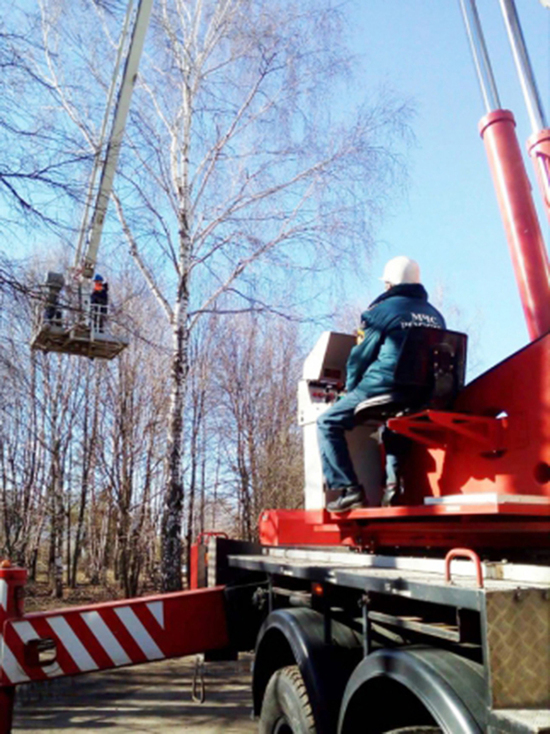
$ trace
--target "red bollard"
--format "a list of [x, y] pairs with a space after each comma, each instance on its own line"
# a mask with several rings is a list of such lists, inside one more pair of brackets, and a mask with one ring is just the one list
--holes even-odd
[[[9, 561], [1, 561], [0, 566], [0, 656], [3, 651], [4, 626], [7, 620], [24, 616], [24, 588], [27, 578], [27, 571], [20, 568], [13, 568]], [[15, 699], [15, 687], [11, 685], [2, 667], [2, 661], [0, 657], [0, 734], [10, 734], [13, 720], [13, 711]]]
[[13, 711], [15, 699], [15, 687], [12, 686], [8, 687], [0, 687], [0, 734], [11, 734], [13, 719]]

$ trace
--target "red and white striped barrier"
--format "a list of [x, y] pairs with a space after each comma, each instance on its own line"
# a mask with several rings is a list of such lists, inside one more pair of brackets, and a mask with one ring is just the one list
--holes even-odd
[[209, 588], [24, 615], [19, 590], [25, 584], [26, 572], [21, 569], [0, 569], [0, 734], [11, 731], [11, 723], [3, 729], [2, 720], [11, 716], [13, 686], [23, 683], [130, 665], [224, 648], [229, 644], [224, 603], [224, 587]]

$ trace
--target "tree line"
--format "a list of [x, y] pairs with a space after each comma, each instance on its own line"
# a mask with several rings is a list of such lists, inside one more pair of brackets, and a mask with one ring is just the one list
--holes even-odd
[[126, 591], [134, 592], [144, 574], [158, 574], [164, 590], [180, 589], [184, 554], [195, 531], [224, 519], [244, 537], [253, 537], [256, 516], [262, 504], [295, 506], [301, 493], [299, 441], [294, 428], [296, 378], [300, 359], [298, 321], [327, 311], [326, 290], [368, 258], [377, 222], [404, 169], [401, 154], [409, 132], [410, 107], [383, 89], [367, 98], [354, 82], [343, 9], [329, 0], [157, 0], [134, 96], [98, 265], [116, 278], [127, 327], [136, 337], [114, 365], [27, 352], [27, 332], [38, 267], [53, 269], [51, 253], [74, 251], [90, 170], [102, 151], [100, 129], [125, 3], [94, 0], [42, 0], [34, 6], [19, 0], [2, 25], [0, 126], [7, 154], [0, 170], [1, 242], [6, 252], [17, 241], [39, 254], [14, 281], [30, 283], [20, 292], [6, 274], [2, 318], [2, 369], [5, 373], [2, 414], [2, 542], [10, 555], [34, 568], [46, 544], [54, 588], [76, 583], [80, 568], [94, 578], [113, 566]]
[[[30, 350], [33, 300], [4, 297], [0, 333], [2, 348], [0, 375], [2, 405], [0, 429], [0, 553], [29, 569], [31, 578], [46, 570], [56, 595], [84, 580], [103, 585], [111, 571], [127, 596], [137, 594], [144, 584], [161, 586], [159, 533], [166, 480], [166, 430], [169, 411], [169, 350], [159, 347], [159, 330], [165, 328], [155, 303], [145, 297], [132, 305], [134, 325], [138, 320], [141, 334], [112, 362]], [[296, 426], [296, 384], [302, 363], [297, 324], [273, 317], [241, 313], [233, 318], [228, 334], [226, 320], [213, 316], [193, 341], [184, 415], [183, 439], [186, 447], [182, 478], [186, 491], [182, 512], [186, 562], [190, 545], [201, 531], [216, 529], [247, 540], [256, 538], [257, 519], [262, 506], [299, 507], [302, 499], [301, 439]]]

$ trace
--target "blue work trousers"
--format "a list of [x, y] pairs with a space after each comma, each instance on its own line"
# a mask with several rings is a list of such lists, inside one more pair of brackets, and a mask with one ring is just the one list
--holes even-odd
[[354, 427], [354, 413], [356, 406], [368, 397], [367, 391], [359, 386], [336, 402], [317, 419], [318, 433], [318, 440], [324, 476], [328, 489], [339, 489], [358, 485], [358, 480], [352, 462], [344, 433]]
[[[317, 419], [318, 433], [318, 440], [321, 457], [323, 473], [328, 489], [338, 489], [354, 486], [359, 484], [352, 462], [344, 432], [354, 428], [354, 411], [357, 406], [369, 397], [368, 392], [359, 386], [336, 402]], [[410, 448], [411, 440], [390, 431], [386, 426], [382, 434], [386, 457], [386, 485], [399, 485], [402, 480], [402, 464]]]

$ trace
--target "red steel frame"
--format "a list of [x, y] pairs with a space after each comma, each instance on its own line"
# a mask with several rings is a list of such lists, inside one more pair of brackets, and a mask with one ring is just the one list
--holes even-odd
[[[0, 734], [11, 733], [15, 686], [23, 683], [125, 666], [224, 648], [229, 644], [224, 602], [224, 587], [172, 593], [38, 613], [23, 614], [23, 591], [28, 572], [20, 568], [0, 567]], [[41, 660], [40, 651], [45, 642], [49, 648], [47, 660]]]
[[343, 545], [373, 552], [389, 548], [414, 548], [447, 550], [460, 544], [481, 550], [490, 548], [507, 550], [531, 547], [550, 548], [550, 505], [499, 504], [488, 500], [485, 504], [475, 505], [462, 504], [435, 506], [380, 508], [352, 510], [343, 517], [320, 510], [311, 511], [295, 510], [272, 510], [262, 512], [260, 518], [260, 540], [262, 544], [272, 546], [334, 546]]
[[228, 537], [227, 533], [216, 531], [205, 531], [200, 533], [195, 544], [192, 545], [190, 550], [189, 577], [189, 589], [198, 589], [201, 585], [199, 577], [199, 567], [200, 563], [199, 556], [202, 551], [204, 554], [204, 565], [207, 566], [207, 554], [206, 549], [208, 539], [212, 537]]
[[[475, 380], [460, 393], [453, 412], [428, 412], [389, 420], [392, 429], [417, 439], [405, 468], [405, 506], [391, 508], [370, 508], [336, 516], [325, 511], [275, 510], [262, 512], [260, 519], [260, 540], [267, 545], [348, 545], [370, 549], [396, 546], [449, 549], [458, 545], [480, 548], [550, 547], [550, 370], [550, 333], [529, 345]], [[425, 505], [425, 497], [442, 498], [442, 504]], [[472, 504], [469, 495], [477, 495], [482, 503]], [[499, 496], [505, 495], [506, 501], [498, 502]]]

